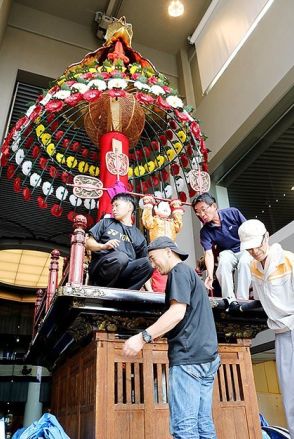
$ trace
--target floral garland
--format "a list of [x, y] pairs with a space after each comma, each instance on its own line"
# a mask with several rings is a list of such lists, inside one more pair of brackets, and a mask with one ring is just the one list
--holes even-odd
[[[71, 182], [71, 171], [75, 171], [97, 177], [100, 171], [98, 166], [87, 162], [88, 149], [85, 149], [84, 159], [78, 160], [75, 155], [61, 152], [61, 141], [65, 142], [62, 130], [56, 130], [53, 124], [46, 127], [42, 122], [44, 116], [58, 116], [64, 108], [81, 107], [96, 101], [105, 93], [114, 98], [124, 97], [131, 92], [142, 107], [149, 108], [158, 107], [168, 115], [170, 128], [160, 135], [158, 140], [153, 140], [142, 148], [134, 148], [130, 152], [130, 166], [128, 172], [131, 190], [135, 187], [143, 191], [159, 186], [161, 182], [168, 183], [170, 173], [174, 177], [180, 174], [180, 169], [184, 169], [184, 176], [187, 182], [189, 169], [198, 169], [201, 163], [202, 170], [207, 172], [207, 160], [208, 152], [205, 145], [205, 137], [202, 133], [198, 121], [191, 116], [192, 109], [184, 106], [182, 99], [177, 96], [177, 92], [169, 86], [165, 77], [149, 68], [144, 68], [138, 63], [128, 64], [127, 69], [119, 59], [114, 64], [107, 60], [100, 66], [94, 64], [78, 67], [59, 78], [54, 86], [31, 107], [10, 132], [3, 145], [0, 162], [5, 167], [13, 157], [16, 167], [10, 163], [7, 170], [7, 178], [13, 178], [19, 168], [25, 177], [24, 184], [27, 180], [34, 189], [41, 186], [46, 199], [38, 199], [39, 207], [46, 207], [47, 197], [53, 194], [53, 183], [58, 174], [51, 162], [55, 162], [66, 170], [60, 175], [64, 184]], [[66, 186], [59, 186], [55, 191], [56, 198], [62, 202], [67, 198], [75, 208], [83, 203], [87, 209], [91, 210], [97, 207], [97, 203], [92, 200], [82, 200], [68, 193]], [[30, 160], [26, 160], [25, 148], [32, 148], [32, 158], [38, 162], [42, 173], [32, 172], [35, 164]], [[30, 199], [32, 193], [26, 186], [23, 191], [24, 199]], [[14, 187], [16, 191], [20, 190], [21, 178], [15, 177]], [[46, 169], [53, 180], [49, 182], [42, 178]], [[32, 128], [39, 143], [32, 147], [32, 132]], [[55, 216], [60, 216], [62, 211], [55, 207]], [[163, 195], [171, 192], [167, 183]], [[74, 152], [79, 146], [72, 144], [71, 148]], [[156, 175], [161, 170], [161, 181]], [[49, 157], [40, 157], [42, 151]], [[193, 197], [193, 191], [190, 187], [189, 195]], [[164, 168], [169, 165], [169, 172]], [[183, 191], [182, 201], [186, 196]], [[68, 150], [69, 145], [63, 146]], [[140, 181], [136, 186], [136, 180]]]

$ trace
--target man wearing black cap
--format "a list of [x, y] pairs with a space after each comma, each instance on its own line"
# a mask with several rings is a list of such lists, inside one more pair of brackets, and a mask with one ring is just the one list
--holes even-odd
[[156, 239], [148, 246], [149, 258], [153, 266], [157, 268], [161, 274], [169, 274], [166, 289], [166, 302], [167, 310], [155, 323], [142, 332], [128, 339], [124, 346], [124, 354], [131, 356], [137, 355], [144, 345], [167, 333], [169, 364], [169, 393], [170, 425], [171, 433], [175, 439], [188, 439], [202, 437], [217, 439], [211, 414], [213, 385], [215, 376], [220, 362], [217, 351], [217, 336], [212, 312], [204, 284], [191, 267], [182, 262], [189, 257], [185, 252], [181, 251], [170, 238], [163, 236]]
[[89, 232], [90, 236], [86, 242], [86, 248], [92, 252], [92, 259], [89, 268], [90, 282], [95, 285], [121, 288], [139, 290], [152, 275], [153, 269], [147, 257], [147, 243], [142, 233], [133, 223], [132, 218], [136, 205], [133, 197], [127, 193], [119, 193], [112, 198], [112, 204], [113, 218], [104, 218], [97, 223]]

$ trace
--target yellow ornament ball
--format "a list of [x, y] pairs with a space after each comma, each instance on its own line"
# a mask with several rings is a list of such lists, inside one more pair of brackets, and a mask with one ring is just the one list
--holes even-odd
[[174, 145], [174, 147], [177, 153], [178, 153], [182, 150], [183, 146], [182, 143], [178, 142], [177, 141]]
[[130, 167], [128, 169], [128, 178], [132, 178], [133, 176], [133, 169], [134, 168]]
[[134, 169], [134, 172], [135, 176], [139, 177], [140, 176], [144, 175], [145, 173], [145, 168], [143, 166], [139, 165], [140, 166], [136, 166]]
[[156, 165], [159, 167], [160, 167], [164, 164], [165, 160], [164, 156], [160, 155], [158, 155], [155, 160]]
[[36, 131], [37, 136], [39, 137], [44, 133], [45, 129], [44, 125], [41, 124], [37, 126], [35, 131]]
[[43, 132], [45, 133], [41, 134], [40, 139], [42, 143], [44, 146], [48, 145], [51, 141], [52, 137], [51, 134]]
[[66, 162], [66, 158], [65, 160], [64, 154], [58, 153], [56, 155], [56, 159], [58, 163], [64, 164]]
[[77, 166], [77, 161], [75, 157], [73, 156], [69, 156], [68, 158], [67, 156], [66, 163], [69, 168], [73, 168]]
[[86, 173], [88, 171], [89, 167], [88, 163], [84, 161], [80, 161], [82, 162], [79, 162], [78, 167], [79, 172]]
[[170, 148], [170, 150], [169, 148], [166, 152], [169, 160], [171, 161], [175, 158], [176, 154], [176, 151], [175, 150]]
[[177, 135], [181, 142], [185, 142], [185, 141], [187, 137], [185, 132], [181, 130], [182, 131], [178, 131], [177, 134]]
[[56, 150], [55, 145], [52, 143], [51, 143], [47, 146], [46, 150], [47, 152], [50, 156], [54, 155], [54, 154]]
[[145, 164], [145, 168], [147, 172], [153, 172], [155, 168], [155, 163], [153, 161], [149, 161]]
[[97, 167], [93, 165], [92, 164], [89, 168], [89, 173], [90, 175], [95, 177], [99, 176], [99, 167]]

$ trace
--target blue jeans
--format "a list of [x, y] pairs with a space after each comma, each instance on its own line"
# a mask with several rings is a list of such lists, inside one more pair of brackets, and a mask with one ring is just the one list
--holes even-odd
[[218, 356], [213, 362], [199, 364], [172, 366], [169, 370], [169, 398], [170, 420], [170, 431], [174, 439], [217, 439], [212, 418], [212, 400], [214, 379], [220, 364], [220, 360]]

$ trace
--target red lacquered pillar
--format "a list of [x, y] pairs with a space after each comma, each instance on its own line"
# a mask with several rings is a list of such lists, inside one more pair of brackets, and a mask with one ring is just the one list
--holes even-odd
[[60, 252], [56, 249], [51, 252], [51, 258], [49, 270], [49, 276], [47, 289], [46, 308], [46, 313], [49, 308], [54, 295], [58, 284], [58, 280], [59, 262]]
[[83, 282], [83, 269], [85, 253], [85, 230], [87, 226], [87, 222], [86, 218], [82, 215], [77, 215], [74, 220], [74, 231], [71, 238], [70, 264], [69, 269], [68, 284], [73, 285], [81, 285]]

